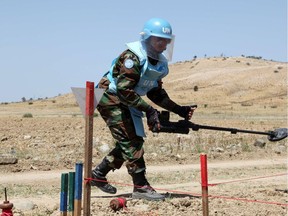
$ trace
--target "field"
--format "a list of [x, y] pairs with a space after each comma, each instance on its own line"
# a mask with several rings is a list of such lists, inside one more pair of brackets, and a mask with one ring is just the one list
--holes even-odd
[[[287, 215], [288, 196], [287, 191], [287, 139], [276, 142], [270, 142], [262, 135], [202, 130], [192, 131], [187, 135], [171, 134], [154, 134], [146, 129], [145, 154], [147, 166], [147, 176], [151, 185], [159, 192], [167, 195], [165, 202], [151, 202], [131, 199], [132, 182], [124, 167], [108, 174], [108, 178], [118, 189], [116, 196], [107, 195], [94, 188], [92, 189], [91, 204], [92, 215], [202, 215], [201, 181], [199, 157], [201, 153], [206, 153], [208, 158], [208, 176], [210, 184], [221, 183], [209, 188], [209, 215], [272, 215]], [[74, 171], [75, 162], [84, 162], [85, 122], [75, 98], [70, 92], [58, 97], [32, 101], [0, 104], [0, 160], [13, 157], [18, 159], [16, 164], [0, 164], [0, 199], [4, 200], [4, 187], [8, 192], [8, 200], [14, 204], [13, 215], [59, 215], [60, 181], [61, 173]], [[283, 63], [240, 57], [242, 58], [218, 58], [196, 59], [184, 62], [178, 62], [170, 66], [170, 75], [164, 79], [164, 87], [174, 101], [180, 104], [199, 104], [191, 121], [200, 124], [260, 131], [267, 131], [279, 128], [287, 128], [287, 63]], [[105, 124], [96, 111], [94, 120], [93, 143], [93, 166], [99, 163], [113, 145], [113, 141]], [[115, 213], [109, 207], [110, 200], [120, 196], [127, 197], [127, 208]], [[171, 115], [171, 121], [180, 120], [176, 115]], [[263, 144], [262, 148], [256, 145]]]

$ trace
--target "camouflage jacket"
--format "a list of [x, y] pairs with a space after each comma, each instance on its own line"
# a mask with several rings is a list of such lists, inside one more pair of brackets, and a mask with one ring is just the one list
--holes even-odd
[[[108, 91], [109, 81], [106, 76], [101, 79], [97, 87], [106, 89], [100, 102], [101, 106], [110, 105], [116, 105], [120, 104], [126, 106], [130, 106], [142, 111], [146, 112], [150, 106], [145, 100], [134, 91], [134, 89], [140, 79], [141, 71], [141, 66], [138, 57], [134, 53], [129, 50], [126, 50], [118, 57], [115, 63], [113, 70], [113, 77], [117, 77], [117, 91], [116, 95]], [[178, 105], [170, 99], [166, 91], [162, 87], [162, 80], [158, 82], [158, 87], [154, 88], [147, 93], [147, 97], [153, 102], [159, 106], [167, 110], [172, 111]], [[124, 63], [126, 59], [130, 59], [134, 62], [133, 67], [129, 68], [125, 67]]]

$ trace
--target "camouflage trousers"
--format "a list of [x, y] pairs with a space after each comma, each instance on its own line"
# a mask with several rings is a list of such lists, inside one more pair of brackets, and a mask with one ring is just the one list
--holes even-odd
[[112, 135], [115, 140], [115, 148], [105, 157], [109, 162], [109, 166], [115, 169], [119, 169], [123, 164], [126, 160], [126, 166], [130, 174], [134, 173], [138, 173], [144, 171], [146, 167], [143, 155], [144, 155], [143, 145], [144, 141], [143, 138], [136, 135], [134, 124], [128, 107], [120, 103], [118, 104], [108, 104], [103, 103], [103, 97], [105, 103], [105, 92], [102, 98], [97, 107], [99, 112], [109, 128]]

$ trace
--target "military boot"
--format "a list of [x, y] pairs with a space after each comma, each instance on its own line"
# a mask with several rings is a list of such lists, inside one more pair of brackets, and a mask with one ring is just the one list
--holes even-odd
[[144, 199], [154, 201], [165, 200], [165, 196], [158, 193], [151, 187], [147, 180], [145, 176], [145, 171], [143, 171], [139, 173], [135, 173], [131, 174], [133, 179], [134, 187], [132, 195], [133, 200], [134, 199]]
[[90, 182], [91, 186], [95, 186], [97, 187], [104, 192], [112, 194], [114, 194], [118, 191], [117, 190], [114, 186], [110, 185], [107, 181], [107, 178], [105, 177], [109, 171], [113, 169], [113, 168], [109, 166], [109, 162], [105, 157], [102, 162], [92, 171], [92, 178], [98, 180], [93, 180]]

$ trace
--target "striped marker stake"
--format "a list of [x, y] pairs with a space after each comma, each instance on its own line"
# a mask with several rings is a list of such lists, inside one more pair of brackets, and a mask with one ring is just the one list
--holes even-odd
[[60, 202], [60, 215], [63, 216], [67, 216], [67, 203], [68, 199], [67, 201], [68, 195], [68, 173], [62, 173], [61, 176], [61, 185]]
[[74, 208], [74, 198], [75, 182], [75, 172], [69, 172], [69, 176], [68, 180], [69, 184], [68, 193], [69, 193], [68, 198], [68, 211], [70, 216], [73, 216]]
[[82, 191], [83, 167], [83, 163], [76, 163], [75, 174], [75, 183], [74, 200], [74, 216], [81, 216], [81, 211], [82, 195]]

